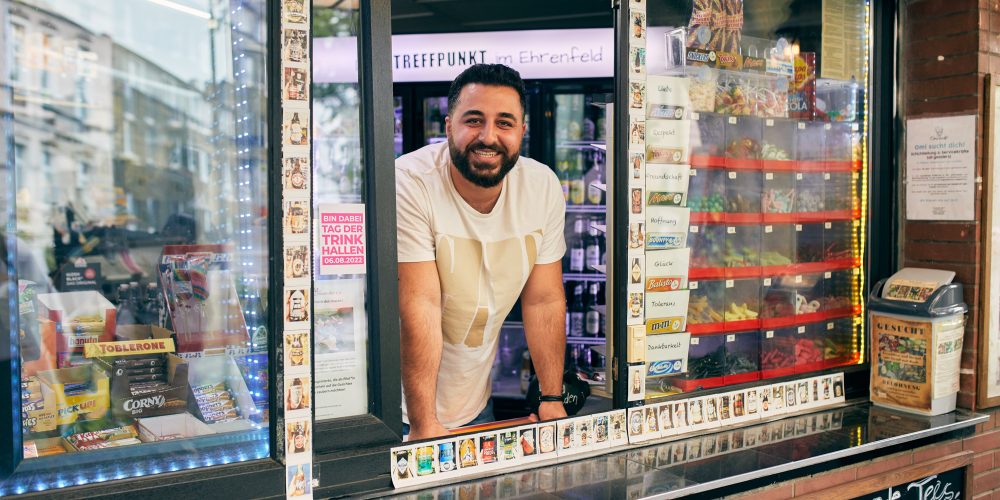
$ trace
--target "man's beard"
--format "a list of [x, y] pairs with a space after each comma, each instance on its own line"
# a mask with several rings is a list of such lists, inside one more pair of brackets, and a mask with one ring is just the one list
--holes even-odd
[[[488, 147], [477, 141], [466, 147], [464, 151], [459, 151], [449, 137], [448, 142], [452, 162], [465, 179], [481, 187], [491, 188], [500, 184], [508, 173], [516, 164], [519, 157], [519, 150], [510, 153], [500, 144]], [[494, 175], [473, 166], [469, 156], [474, 156], [477, 149], [494, 151], [500, 156], [501, 160], [500, 168]]]

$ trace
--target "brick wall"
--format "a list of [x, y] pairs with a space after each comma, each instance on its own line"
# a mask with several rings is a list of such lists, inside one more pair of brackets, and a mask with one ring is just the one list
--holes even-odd
[[[901, 34], [902, 56], [900, 89], [903, 101], [902, 109], [906, 118], [916, 118], [974, 114], [979, 115], [976, 176], [982, 176], [984, 144], [983, 125], [984, 121], [982, 92], [985, 74], [993, 71], [1000, 74], [1000, 0], [906, 0], [901, 7], [904, 27]], [[901, 260], [904, 266], [942, 269], [957, 272], [956, 280], [964, 284], [966, 302], [970, 307], [964, 343], [958, 405], [965, 408], [975, 409], [977, 348], [978, 342], [981, 245], [981, 208], [974, 222], [906, 221], [902, 215]], [[976, 207], [982, 207], [982, 192], [977, 190]]]
[[[769, 500], [796, 498], [849, 498], [880, 490], [883, 484], [888, 487], [912, 480], [898, 473], [908, 470], [919, 472], [922, 465], [933, 464], [949, 457], [963, 457], [971, 461], [971, 483], [966, 485], [966, 498], [974, 500], [1000, 500], [1000, 410], [992, 412], [990, 421], [977, 426], [975, 434], [965, 439], [948, 441], [918, 448], [841, 468], [745, 492], [734, 498], [742, 499], [765, 498]], [[866, 484], [873, 485], [872, 489], [857, 491], [844, 495], [844, 486]]]

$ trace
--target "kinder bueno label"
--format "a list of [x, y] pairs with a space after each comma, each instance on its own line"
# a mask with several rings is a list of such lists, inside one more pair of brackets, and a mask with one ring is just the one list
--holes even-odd
[[96, 343], [90, 343], [85, 346], [85, 356], [89, 358], [95, 357], [163, 353], [174, 352], [175, 348], [174, 343], [172, 339], [153, 339], [151, 340], [127, 341]]

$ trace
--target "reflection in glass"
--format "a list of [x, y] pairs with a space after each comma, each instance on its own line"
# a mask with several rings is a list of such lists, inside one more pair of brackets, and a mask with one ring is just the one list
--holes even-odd
[[57, 11], [37, 2], [0, 1], [0, 32], [13, 49], [0, 67], [4, 84], [0, 89], [6, 146], [13, 149], [13, 168], [7, 164], [2, 202], [8, 214], [5, 253], [10, 264], [7, 307], [17, 307], [18, 348], [22, 397], [21, 434], [24, 461], [60, 460], [55, 455], [84, 454], [111, 447], [119, 451], [94, 460], [70, 460], [81, 468], [37, 466], [34, 479], [15, 476], [0, 484], [0, 494], [66, 486], [61, 474], [73, 473], [73, 484], [268, 456], [266, 289], [268, 285], [266, 147], [265, 2], [259, 0], [155, 2], [134, 0], [61, 2]]

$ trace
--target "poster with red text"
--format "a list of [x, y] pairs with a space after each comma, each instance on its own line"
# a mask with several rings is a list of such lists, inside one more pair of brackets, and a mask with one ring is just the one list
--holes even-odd
[[366, 274], [366, 217], [364, 204], [320, 204], [319, 209], [319, 221], [318, 242], [320, 267], [318, 272], [322, 276], [331, 276], [349, 274]]

